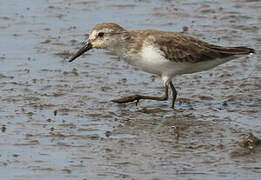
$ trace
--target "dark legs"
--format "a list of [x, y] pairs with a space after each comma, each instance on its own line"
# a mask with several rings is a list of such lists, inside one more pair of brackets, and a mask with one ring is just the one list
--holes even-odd
[[[136, 101], [136, 106], [137, 104], [138, 103], [140, 99], [148, 99], [152, 100], [163, 101], [168, 100], [168, 86], [165, 86], [165, 95], [161, 97], [150, 96], [136, 95], [128, 96], [113, 100], [112, 101], [112, 102], [119, 103], [126, 103]], [[175, 101], [177, 96], [177, 92], [174, 86], [170, 80], [170, 85], [172, 92], [173, 96], [171, 108], [174, 108]]]
[[126, 103], [136, 101], [136, 106], [137, 104], [138, 103], [140, 99], [148, 99], [152, 100], [163, 101], [168, 100], [168, 86], [166, 86], [165, 89], [165, 95], [161, 97], [149, 96], [138, 95], [128, 96], [118, 99], [112, 100], [112, 102], [119, 103]]
[[172, 97], [172, 103], [171, 108], [175, 109], [174, 108], [174, 106], [177, 95], [177, 92], [173, 84], [172, 85], [172, 81], [170, 81], [170, 85], [172, 92], [173, 99]]

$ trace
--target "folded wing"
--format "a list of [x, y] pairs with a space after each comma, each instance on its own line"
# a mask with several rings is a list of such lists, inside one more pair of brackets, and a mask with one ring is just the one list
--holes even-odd
[[242, 46], [238, 47], [226, 47], [214, 45], [194, 38], [189, 36], [184, 35], [179, 33], [172, 33], [172, 34], [171, 38], [164, 33], [160, 34], [159, 33], [160, 38], [157, 38], [155, 43], [158, 44], [158, 45], [163, 52], [164, 56], [168, 59], [172, 61], [179, 62], [189, 62], [194, 63], [202, 61], [214, 60], [218, 58], [226, 58], [232, 56], [237, 56], [250, 54], [255, 52], [254, 49]]

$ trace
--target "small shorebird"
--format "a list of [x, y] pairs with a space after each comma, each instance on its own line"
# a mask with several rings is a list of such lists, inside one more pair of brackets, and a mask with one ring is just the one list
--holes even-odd
[[125, 60], [128, 63], [144, 71], [161, 76], [165, 90], [165, 95], [161, 97], [138, 95], [129, 96], [111, 101], [118, 103], [126, 103], [136, 101], [136, 105], [140, 99], [148, 99], [162, 101], [168, 100], [168, 85], [170, 85], [173, 97], [171, 107], [174, 108], [177, 92], [171, 80], [175, 75], [188, 74], [207, 70], [233, 59], [256, 52], [255, 50], [250, 48], [241, 46], [239, 47], [226, 47], [214, 45], [180, 33], [155, 30], [135, 30], [129, 31], [114, 23], [103, 23], [95, 26], [90, 32], [89, 39], [80, 50], [73, 55], [69, 61], [71, 62], [84, 53], [92, 48], [105, 49]]

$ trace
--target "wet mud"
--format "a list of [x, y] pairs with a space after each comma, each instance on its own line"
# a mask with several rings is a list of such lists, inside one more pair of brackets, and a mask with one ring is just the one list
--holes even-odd
[[[260, 62], [261, 42], [261, 3], [257, 1], [234, 0], [208, 1], [154, 1], [150, 0], [132, 1], [125, 1], [45, 0], [33, 1], [6, 1], [0, 3], [0, 102], [0, 179], [31, 180], [114, 179], [260, 179], [261, 171], [261, 151], [260, 147], [261, 129], [261, 66]], [[72, 63], [68, 63], [68, 58], [81, 46], [81, 42], [87, 39], [89, 30], [96, 24], [102, 22], [115, 22], [128, 29], [157, 29], [182, 32], [212, 43], [230, 46], [244, 45], [256, 49], [256, 54], [235, 60], [205, 72], [176, 77], [173, 81], [178, 93], [175, 111], [170, 108], [171, 102], [158, 102], [147, 100], [141, 100], [136, 107], [135, 102], [126, 104], [116, 104], [110, 101], [128, 95], [140, 94], [161, 96], [164, 91], [159, 77], [139, 71], [113, 56], [101, 50], [92, 50]]]

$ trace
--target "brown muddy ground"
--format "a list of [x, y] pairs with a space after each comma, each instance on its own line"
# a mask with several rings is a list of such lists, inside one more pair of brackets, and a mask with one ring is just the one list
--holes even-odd
[[[151, 0], [131, 1], [113, 1], [55, 0], [21, 1], [17, 0], [0, 2], [0, 120], [0, 179], [27, 180], [137, 179], [251, 179], [261, 179], [261, 155], [260, 140], [254, 138], [261, 138], [261, 54], [261, 2], [242, 0], [196, 1], [155, 1]], [[163, 91], [160, 79], [149, 74], [136, 70], [118, 59], [96, 49], [73, 63], [68, 63], [66, 58], [80, 46], [91, 27], [100, 22], [115, 22], [129, 29], [144, 29], [149, 28], [183, 32], [207, 41], [223, 45], [246, 45], [256, 49], [257, 53], [251, 57], [246, 57], [227, 63], [209, 71], [175, 78], [174, 83], [179, 91], [175, 112], [169, 108], [170, 102], [141, 101], [137, 107], [134, 103], [123, 105], [112, 104], [109, 100], [122, 96], [138, 93], [161, 95]]]

